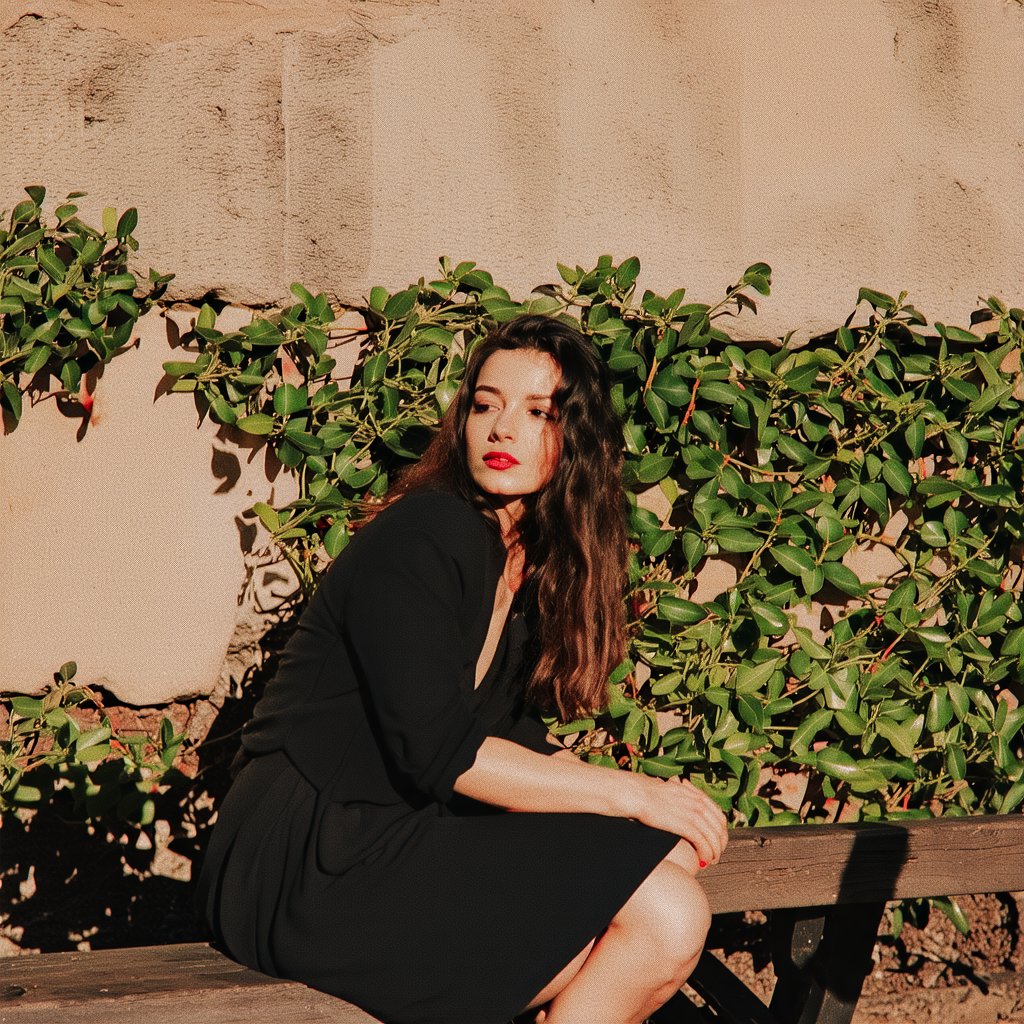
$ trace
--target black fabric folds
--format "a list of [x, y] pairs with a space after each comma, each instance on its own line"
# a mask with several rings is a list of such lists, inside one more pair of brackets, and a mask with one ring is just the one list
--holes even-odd
[[478, 511], [450, 494], [407, 495], [358, 532], [326, 574], [283, 654], [279, 670], [243, 731], [242, 766], [222, 806], [199, 880], [199, 902], [217, 941], [239, 961], [272, 975], [293, 978], [361, 1005], [388, 1024], [505, 1024], [600, 931], [678, 839], [635, 822], [593, 815], [510, 813], [453, 795], [453, 784], [470, 767], [486, 735], [503, 736], [539, 752], [552, 753], [543, 724], [522, 698], [530, 630], [515, 605], [485, 679], [474, 689], [475, 666], [488, 629], [504, 555], [500, 540]]

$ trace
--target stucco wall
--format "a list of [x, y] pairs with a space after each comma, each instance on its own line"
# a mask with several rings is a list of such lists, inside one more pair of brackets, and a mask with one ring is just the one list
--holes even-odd
[[[373, 282], [395, 287], [430, 271], [439, 253], [479, 260], [515, 290], [550, 279], [556, 261], [590, 263], [602, 252], [642, 257], [641, 285], [661, 290], [685, 284], [695, 298], [714, 298], [748, 263], [763, 259], [774, 266], [776, 287], [747, 333], [760, 336], [832, 326], [849, 312], [859, 286], [908, 291], [932, 318], [962, 322], [979, 293], [1024, 300], [1019, 244], [1024, 224], [1024, 7], [1015, 0], [861, 0], [854, 3], [752, 0], [521, 0], [506, 4], [461, 0], [309, 2], [5, 2], [0, 3], [0, 205], [11, 207], [24, 183], [45, 182], [54, 194], [85, 188], [84, 214], [97, 220], [102, 205], [139, 207], [143, 265], [177, 273], [171, 296], [185, 302], [212, 292], [242, 306], [278, 302], [295, 278], [344, 298], [363, 296]], [[173, 415], [149, 395], [131, 416], [113, 413], [76, 443], [64, 421], [33, 408], [16, 434], [1, 439], [0, 606], [6, 635], [0, 649], [0, 687], [39, 685], [38, 666], [77, 656], [124, 699], [150, 701], [212, 686], [244, 573], [232, 518], [260, 482], [218, 495], [209, 444], [179, 403]], [[119, 511], [125, 542], [146, 558], [115, 585], [104, 577], [102, 553], [118, 536], [96, 532]], [[71, 515], [85, 520], [70, 552], [56, 544], [25, 555], [23, 529]], [[113, 410], [147, 350], [167, 358], [158, 327], [139, 351], [116, 361], [102, 382]], [[118, 602], [151, 612], [153, 632], [127, 652]], [[215, 586], [202, 561], [172, 557], [190, 530], [222, 561]], [[163, 463], [124, 453], [158, 420], [167, 438]], [[51, 627], [71, 584], [88, 597], [89, 615], [63, 615], [60, 646]], [[192, 650], [186, 687], [178, 651]], [[24, 454], [33, 445], [47, 454], [41, 463]]]

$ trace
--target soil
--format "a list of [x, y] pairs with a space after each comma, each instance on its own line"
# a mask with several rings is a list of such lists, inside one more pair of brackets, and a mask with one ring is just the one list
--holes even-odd
[[[962, 936], [944, 913], [934, 907], [920, 925], [905, 923], [898, 939], [892, 939], [892, 907], [883, 918], [873, 958], [875, 965], [862, 990], [852, 1024], [1024, 1024], [1024, 944], [1020, 939], [1020, 923], [1024, 905], [1024, 893], [959, 897], [958, 902], [970, 921], [970, 933]], [[739, 978], [766, 1003], [770, 998], [775, 979], [769, 958], [766, 915], [757, 912], [717, 919], [709, 944]], [[923, 903], [916, 906], [923, 919], [927, 910]]]

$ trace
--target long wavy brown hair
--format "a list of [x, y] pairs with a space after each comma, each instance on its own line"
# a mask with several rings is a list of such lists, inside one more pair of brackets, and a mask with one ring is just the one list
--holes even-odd
[[456, 493], [477, 506], [497, 529], [497, 518], [471, 476], [466, 457], [465, 427], [482, 365], [497, 350], [533, 350], [551, 355], [561, 370], [561, 379], [553, 397], [562, 435], [560, 460], [551, 481], [539, 492], [524, 499], [524, 514], [518, 526], [525, 555], [524, 586], [536, 604], [535, 665], [527, 687], [530, 697], [542, 707], [555, 710], [564, 722], [599, 710], [607, 704], [607, 677], [625, 655], [623, 592], [627, 554], [624, 497], [621, 478], [623, 427], [610, 402], [606, 369], [593, 344], [565, 320], [543, 315], [522, 315], [497, 327], [471, 351], [461, 386], [421, 460], [404, 471], [380, 504], [365, 506], [364, 515], [369, 519], [410, 492], [441, 489]]

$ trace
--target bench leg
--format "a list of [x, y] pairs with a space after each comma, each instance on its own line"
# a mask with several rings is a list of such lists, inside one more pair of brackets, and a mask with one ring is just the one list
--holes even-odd
[[772, 957], [777, 980], [770, 1007], [779, 1024], [850, 1024], [863, 984], [873, 965], [871, 957], [885, 903], [872, 903], [778, 911], [771, 913]]

